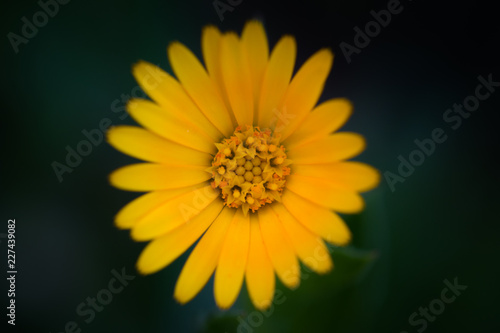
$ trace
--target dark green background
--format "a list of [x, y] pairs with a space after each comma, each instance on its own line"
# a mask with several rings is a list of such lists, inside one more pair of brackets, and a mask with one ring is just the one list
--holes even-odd
[[[21, 33], [23, 15], [30, 19], [40, 8], [36, 1], [10, 1], [2, 4], [1, 33], [2, 74], [0, 80], [2, 161], [0, 233], [7, 233], [7, 219], [16, 218], [17, 302], [17, 332], [62, 332], [68, 321], [75, 321], [84, 332], [235, 332], [237, 317], [246, 318], [253, 311], [244, 287], [236, 305], [226, 312], [219, 311], [214, 304], [211, 282], [191, 303], [181, 307], [172, 299], [173, 289], [186, 255], [155, 275], [139, 277], [133, 265], [145, 244], [132, 242], [127, 232], [113, 227], [113, 214], [138, 194], [119, 191], [108, 185], [107, 176], [113, 170], [134, 161], [101, 142], [60, 184], [50, 164], [56, 161], [64, 163], [67, 145], [73, 148], [85, 138], [81, 130], [93, 130], [106, 117], [114, 124], [132, 124], [131, 118], [119, 119], [123, 112], [114, 112], [112, 105], [121, 107], [136, 86], [130, 68], [141, 58], [170, 71], [165, 49], [169, 42], [178, 39], [200, 56], [200, 28], [212, 23], [224, 30], [240, 31], [247, 19], [258, 18], [263, 20], [272, 46], [284, 33], [297, 36], [299, 65], [321, 47], [331, 47], [337, 56], [321, 100], [345, 96], [355, 104], [354, 114], [344, 129], [364, 134], [369, 148], [357, 159], [373, 165], [383, 172], [397, 172], [399, 154], [407, 157], [416, 147], [413, 140], [430, 137], [433, 128], [442, 127], [449, 136], [404, 183], [398, 183], [393, 193], [384, 179], [377, 189], [366, 194], [367, 209], [359, 216], [345, 216], [354, 234], [353, 245], [346, 250], [333, 249], [337, 270], [326, 276], [309, 276], [295, 292], [278, 285], [284, 299], [254, 332], [418, 332], [407, 320], [411, 314], [440, 296], [446, 278], [469, 287], [428, 326], [425, 332], [490, 332], [498, 330], [498, 233], [498, 140], [500, 88], [454, 131], [441, 119], [446, 110], [475, 92], [478, 76], [492, 73], [494, 80], [500, 81], [498, 12], [485, 1], [465, 2], [402, 1], [404, 9], [348, 64], [339, 47], [342, 41], [353, 44], [354, 26], [362, 27], [371, 20], [370, 11], [385, 9], [388, 1], [243, 1], [220, 20], [211, 1], [117, 1], [71, 0], [15, 54], [6, 34]], [[137, 277], [87, 324], [75, 311], [78, 305], [107, 286], [114, 269]], [[5, 268], [6, 240], [0, 237], [0, 260]], [[5, 310], [7, 285], [2, 277], [1, 306]], [[3, 326], [7, 320], [3, 310], [1, 316]]]

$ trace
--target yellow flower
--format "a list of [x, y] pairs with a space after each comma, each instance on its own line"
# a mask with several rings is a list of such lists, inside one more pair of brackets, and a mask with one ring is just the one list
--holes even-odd
[[126, 205], [115, 217], [118, 228], [131, 229], [132, 239], [139, 241], [150, 241], [138, 259], [137, 268], [142, 274], [154, 273], [170, 264], [199, 239], [183, 268], [175, 287], [174, 296], [180, 303], [186, 303], [199, 293], [215, 271], [214, 289], [215, 301], [220, 308], [228, 308], [234, 303], [245, 279], [251, 300], [259, 310], [269, 307], [273, 299], [276, 275], [289, 288], [298, 287], [300, 280], [299, 259], [309, 268], [319, 273], [329, 272], [333, 264], [324, 241], [337, 245], [346, 245], [350, 239], [350, 232], [337, 213], [355, 213], [363, 210], [363, 200], [359, 193], [374, 188], [379, 182], [379, 172], [365, 164], [345, 161], [364, 151], [365, 143], [363, 137], [354, 133], [335, 133], [350, 116], [352, 106], [346, 99], [332, 99], [316, 106], [333, 63], [333, 53], [327, 49], [322, 49], [310, 57], [292, 78], [296, 54], [296, 43], [292, 36], [283, 36], [270, 54], [266, 35], [261, 22], [251, 21], [245, 25], [241, 37], [232, 32], [222, 34], [216, 27], [208, 26], [202, 32], [202, 50], [205, 67], [182, 43], [174, 42], [168, 48], [168, 57], [176, 79], [152, 64], [140, 61], [132, 70], [136, 80], [153, 101], [133, 98], [127, 106], [128, 113], [143, 127], [117, 126], [108, 131], [108, 140], [116, 149], [147, 162], [124, 166], [110, 175], [110, 183], [120, 189], [147, 193]]

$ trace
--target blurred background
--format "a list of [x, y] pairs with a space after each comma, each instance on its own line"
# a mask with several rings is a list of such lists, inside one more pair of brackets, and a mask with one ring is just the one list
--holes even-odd
[[[461, 124], [443, 119], [447, 110], [476, 94], [479, 76], [499, 83], [499, 12], [487, 1], [457, 1], [437, 2], [422, 0], [380, 1], [359, 0], [263, 1], [237, 0], [172, 1], [62, 0], [48, 9], [54, 17], [38, 14], [49, 0], [3, 2], [0, 26], [2, 31], [0, 88], [2, 157], [1, 164], [0, 240], [2, 273], [1, 308], [8, 306], [6, 275], [7, 219], [16, 219], [16, 326], [6, 325], [8, 317], [2, 312], [2, 332], [409, 332], [493, 332], [499, 329], [498, 256], [499, 252], [498, 163], [500, 87], [490, 86], [490, 95]], [[229, 311], [219, 311], [213, 301], [212, 280], [194, 300], [182, 307], [172, 298], [175, 283], [187, 254], [156, 274], [144, 277], [135, 272], [135, 262], [145, 243], [132, 242], [128, 233], [113, 226], [113, 217], [122, 206], [139, 195], [111, 188], [107, 179], [109, 172], [134, 160], [96, 139], [90, 152], [59, 178], [53, 170], [54, 162], [65, 163], [68, 147], [75, 150], [87, 132], [111, 124], [133, 124], [122, 108], [131, 96], [142, 96], [131, 74], [131, 66], [142, 58], [172, 73], [165, 54], [168, 43], [178, 39], [201, 57], [200, 36], [202, 27], [209, 24], [240, 33], [245, 21], [255, 18], [264, 21], [271, 47], [283, 34], [294, 34], [298, 43], [298, 66], [319, 48], [330, 47], [337, 56], [321, 100], [337, 97], [348, 97], [355, 105], [353, 116], [343, 129], [364, 134], [369, 148], [356, 159], [373, 165], [386, 175], [398, 175], [399, 155], [406, 159], [418, 148], [414, 141], [431, 138], [433, 129], [442, 128], [447, 139], [402, 181], [390, 182], [383, 176], [379, 187], [365, 195], [367, 206], [362, 214], [344, 216], [354, 234], [352, 245], [345, 249], [332, 248], [336, 269], [325, 277], [305, 272], [300, 287], [293, 292], [278, 284], [280, 296], [270, 310], [262, 314], [252, 308], [244, 286], [236, 304]], [[389, 7], [397, 11], [386, 26], [372, 31], [368, 41], [355, 40], [357, 31], [375, 19], [373, 14]], [[116, 275], [127, 275], [123, 288], [115, 294], [106, 293], [110, 280]], [[92, 309], [87, 300], [100, 296], [108, 304]], [[453, 291], [442, 292], [450, 284], [461, 285]], [[34, 19], [41, 27], [23, 27]]]

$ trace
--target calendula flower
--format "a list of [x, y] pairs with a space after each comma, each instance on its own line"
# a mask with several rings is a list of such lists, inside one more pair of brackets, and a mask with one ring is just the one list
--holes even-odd
[[214, 25], [204, 28], [202, 38], [203, 65], [190, 50], [177, 41], [168, 46], [168, 57], [176, 78], [149, 63], [141, 61], [133, 67], [133, 74], [141, 87], [152, 100], [134, 99], [127, 104], [128, 113], [143, 127], [117, 126], [108, 131], [108, 140], [116, 149], [146, 162], [126, 166], [113, 172], [110, 177], [111, 184], [120, 189], [147, 193], [126, 205], [115, 217], [118, 228], [131, 229], [132, 239], [139, 241], [150, 241], [138, 259], [137, 268], [142, 274], [154, 273], [170, 264], [199, 239], [183, 268], [175, 287], [174, 296], [180, 303], [186, 303], [199, 293], [215, 271], [214, 286], [215, 301], [220, 308], [228, 308], [234, 303], [245, 279], [251, 300], [259, 310], [269, 307], [273, 299], [276, 275], [289, 288], [298, 287], [300, 280], [299, 258], [308, 268], [319, 273], [331, 271], [332, 261], [324, 241], [337, 245], [346, 245], [351, 238], [350, 232], [337, 213], [356, 213], [363, 209], [363, 200], [359, 193], [374, 188], [379, 182], [379, 172], [366, 164], [345, 161], [364, 151], [365, 143], [361, 135], [345, 132], [335, 133], [350, 116], [352, 106], [346, 99], [332, 99], [316, 106], [333, 63], [333, 53], [327, 49], [322, 49], [310, 57], [293, 76], [297, 44], [292, 36], [282, 36], [270, 54], [265, 30], [260, 22], [251, 21], [245, 25], [241, 37], [232, 32], [222, 34]]

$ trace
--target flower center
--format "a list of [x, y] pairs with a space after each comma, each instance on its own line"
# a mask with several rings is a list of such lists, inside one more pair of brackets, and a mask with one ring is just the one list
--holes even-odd
[[231, 137], [223, 139], [221, 143], [216, 144], [218, 151], [213, 160], [212, 165], [209, 170], [213, 179], [211, 183], [213, 188], [220, 188], [222, 196], [227, 206], [235, 208], [241, 207], [245, 215], [250, 210], [254, 212], [264, 205], [271, 203], [275, 200], [280, 201], [286, 180], [285, 177], [290, 174], [290, 167], [291, 161], [287, 159], [285, 148], [281, 145], [279, 136], [273, 136], [270, 129], [261, 130], [257, 127], [249, 126], [244, 131], [240, 125]]

